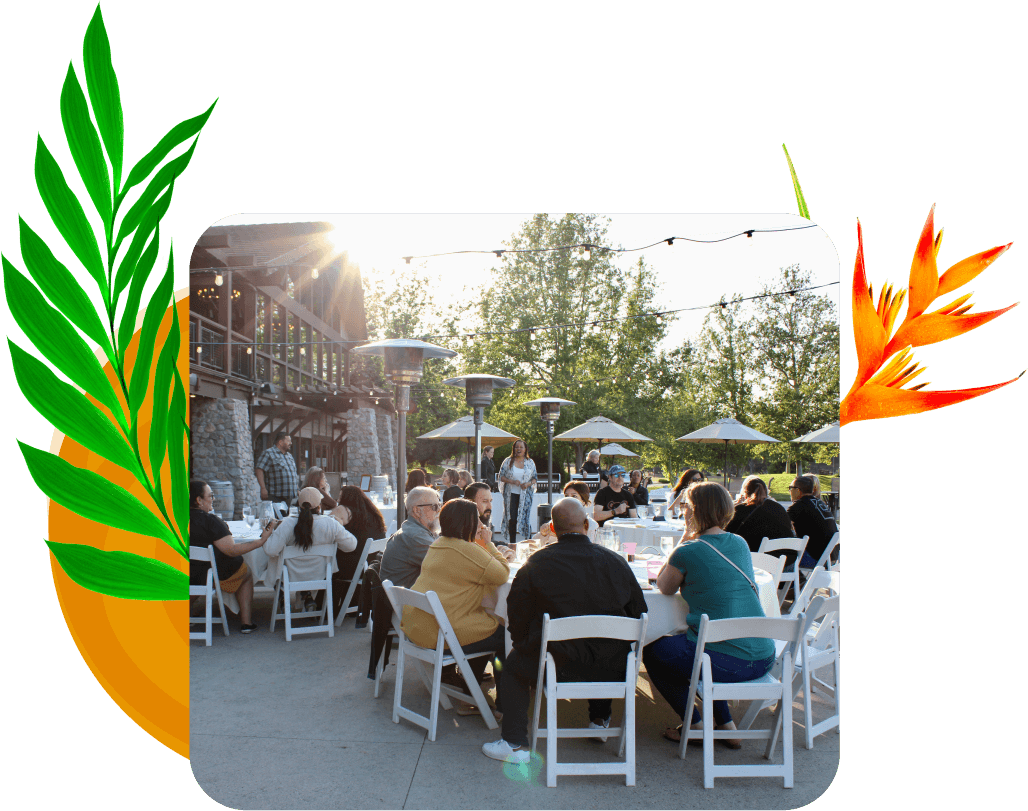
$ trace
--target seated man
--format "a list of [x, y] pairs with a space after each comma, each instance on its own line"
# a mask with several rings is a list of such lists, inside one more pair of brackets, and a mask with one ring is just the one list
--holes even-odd
[[626, 473], [625, 468], [620, 465], [614, 465], [609, 472], [610, 484], [597, 492], [594, 501], [593, 516], [601, 528], [607, 520], [616, 517], [637, 517], [636, 502], [632, 494], [623, 487]]
[[787, 511], [797, 537], [808, 536], [808, 542], [802, 559], [799, 565], [804, 568], [813, 568], [824, 552], [838, 528], [830, 510], [826, 504], [814, 496], [814, 484], [810, 477], [798, 474], [788, 489], [793, 502]]
[[[213, 495], [210, 486], [202, 480], [192, 480], [190, 484], [190, 518], [189, 527], [190, 545], [205, 548], [214, 544], [214, 561], [222, 592], [235, 594], [238, 600], [242, 634], [249, 634], [258, 627], [252, 622], [251, 611], [253, 592], [253, 577], [242, 558], [244, 554], [264, 545], [276, 527], [278, 522], [270, 522], [258, 540], [236, 544], [228, 525], [220, 518], [212, 513], [213, 505]], [[190, 585], [205, 586], [210, 563], [190, 560]]]
[[[526, 763], [530, 757], [528, 731], [529, 691], [535, 682], [540, 654], [543, 615], [548, 613], [551, 619], [587, 615], [604, 615], [638, 618], [646, 611], [646, 602], [632, 570], [619, 554], [590, 542], [585, 533], [588, 527], [586, 508], [576, 498], [563, 498], [552, 506], [552, 521], [559, 541], [534, 553], [516, 574], [507, 599], [508, 628], [514, 648], [507, 656], [499, 686], [503, 715], [501, 740], [483, 745], [483, 753], [490, 758], [517, 763]], [[621, 640], [583, 639], [554, 643], [547, 649], [554, 657], [560, 681], [623, 681], [630, 643]], [[589, 699], [590, 728], [601, 729], [610, 727], [611, 699]]]
[[491, 540], [507, 561], [514, 559], [514, 552], [509, 546], [503, 543], [502, 538], [493, 539], [491, 522], [492, 508], [492, 492], [488, 484], [484, 482], [476, 482], [469, 485], [464, 492], [464, 498], [470, 500], [475, 503], [479, 517], [479, 525], [475, 540], [476, 543], [484, 548], [488, 548], [488, 544]]
[[422, 563], [428, 548], [440, 534], [439, 512], [441, 508], [441, 501], [438, 493], [431, 487], [414, 487], [406, 494], [405, 505], [408, 516], [399, 529], [390, 537], [383, 555], [380, 568], [381, 580], [391, 580], [394, 585], [411, 588], [420, 574]]

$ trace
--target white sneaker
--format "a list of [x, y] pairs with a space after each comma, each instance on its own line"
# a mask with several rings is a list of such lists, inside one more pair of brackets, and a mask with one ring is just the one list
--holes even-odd
[[[598, 724], [591, 720], [588, 726], [589, 729], [609, 729], [610, 723], [610, 718], [608, 718], [603, 720], [602, 724]], [[594, 737], [589, 740], [601, 743], [605, 743], [607, 738], [599, 737]]]
[[525, 747], [514, 748], [506, 741], [501, 738], [497, 741], [483, 744], [482, 751], [486, 756], [496, 760], [518, 764], [527, 763], [530, 758], [530, 751]]

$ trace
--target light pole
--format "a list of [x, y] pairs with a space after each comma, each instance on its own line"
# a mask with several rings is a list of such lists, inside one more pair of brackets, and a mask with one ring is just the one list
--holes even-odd
[[397, 528], [405, 520], [405, 503], [399, 492], [404, 488], [406, 477], [406, 415], [410, 407], [410, 386], [421, 380], [424, 360], [435, 358], [450, 358], [456, 355], [455, 351], [414, 339], [389, 339], [357, 347], [352, 350], [355, 354], [383, 356], [386, 378], [396, 386], [395, 404], [398, 415], [397, 481], [395, 490], [397, 497]]
[[467, 404], [474, 409], [475, 443], [475, 481], [481, 481], [481, 429], [484, 419], [484, 408], [492, 403], [492, 393], [495, 388], [508, 388], [514, 386], [515, 380], [486, 374], [471, 374], [461, 377], [453, 378], [442, 381], [447, 385], [465, 387]]
[[548, 447], [548, 481], [547, 485], [548, 505], [552, 507], [552, 475], [553, 465], [552, 454], [554, 426], [560, 415], [560, 409], [562, 405], [575, 405], [575, 402], [553, 397], [545, 397], [524, 403], [521, 405], [536, 406], [540, 407], [540, 415], [547, 425]]

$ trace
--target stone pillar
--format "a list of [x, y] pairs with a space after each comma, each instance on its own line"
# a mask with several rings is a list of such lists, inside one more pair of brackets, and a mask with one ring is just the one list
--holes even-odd
[[375, 410], [366, 406], [346, 411], [343, 415], [347, 421], [347, 463], [348, 483], [360, 486], [359, 476], [363, 474], [383, 475], [383, 462], [380, 452], [378, 425]]
[[376, 418], [381, 465], [383, 471], [387, 471], [391, 481], [397, 466], [396, 447], [396, 422], [391, 415], [384, 413], [377, 413]]
[[190, 399], [190, 413], [192, 468], [191, 477], [206, 480], [225, 480], [233, 482], [235, 512], [234, 519], [241, 520], [242, 508], [245, 504], [256, 504], [259, 500], [259, 488], [254, 472], [252, 436], [247, 402], [236, 399], [214, 399], [197, 397]]

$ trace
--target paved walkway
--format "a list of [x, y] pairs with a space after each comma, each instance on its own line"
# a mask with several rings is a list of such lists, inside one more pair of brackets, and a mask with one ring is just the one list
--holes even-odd
[[[795, 704], [795, 789], [784, 789], [779, 778], [718, 778], [713, 789], [703, 789], [701, 747], [680, 761], [675, 746], [662, 739], [661, 730], [678, 722], [642, 673], [637, 690], [637, 784], [630, 788], [617, 776], [559, 777], [557, 788], [547, 788], [541, 767], [517, 770], [481, 755], [481, 743], [499, 738], [478, 716], [464, 717], [441, 710], [437, 740], [431, 743], [423, 730], [406, 722], [391, 723], [395, 666], [387, 667], [381, 699], [373, 699], [373, 683], [367, 677], [370, 633], [356, 629], [351, 615], [331, 640], [325, 635], [309, 635], [286, 643], [281, 623], [273, 634], [268, 631], [270, 593], [257, 593], [254, 615], [260, 629], [247, 637], [238, 633], [238, 620], [229, 619], [232, 635], [226, 639], [216, 627], [213, 647], [191, 642], [191, 764], [198, 783], [213, 799], [233, 809], [409, 808], [414, 809], [556, 808], [800, 808], [825, 792], [838, 768], [840, 735], [834, 730], [816, 738], [813, 751], [803, 748], [801, 703]], [[615, 754], [616, 740], [600, 745], [587, 740], [561, 740], [558, 751], [588, 760]], [[715, 762], [732, 763], [761, 757], [764, 742], [746, 740], [740, 752], [716, 747]], [[404, 684], [405, 700], [427, 715], [428, 698], [416, 677]], [[562, 702], [561, 719], [586, 724], [584, 702]], [[825, 717], [826, 704], [815, 694], [817, 718]], [[781, 762], [782, 744], [778, 743], [775, 762]], [[615, 724], [622, 710], [615, 701]], [[771, 714], [763, 712], [762, 723], [767, 724]]]

